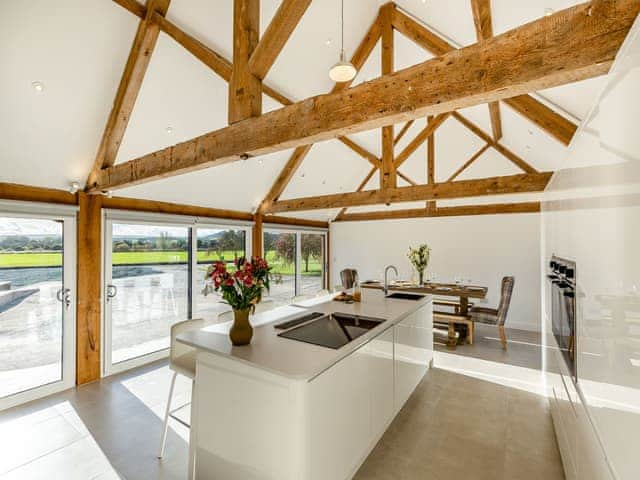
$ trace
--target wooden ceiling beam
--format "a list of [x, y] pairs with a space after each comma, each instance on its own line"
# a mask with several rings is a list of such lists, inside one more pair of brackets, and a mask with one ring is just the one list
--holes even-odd
[[[493, 37], [493, 32], [491, 11], [490, 0], [471, 0], [471, 4], [477, 39], [480, 42]], [[502, 137], [502, 127], [499, 102], [491, 102], [488, 104], [494, 140], [499, 141]]]
[[[568, 145], [573, 135], [577, 129], [577, 125], [529, 95], [521, 95], [527, 99], [505, 102], [520, 114], [531, 121], [566, 145]], [[394, 28], [423, 48], [436, 56], [440, 56], [452, 51], [456, 48], [396, 7], [393, 16]], [[489, 113], [495, 118], [495, 108]]]
[[438, 207], [434, 209], [423, 208], [394, 210], [389, 209], [380, 211], [350, 213], [337, 217], [335, 221], [361, 221], [382, 220], [437, 217], [456, 216], [484, 215], [503, 214], [532, 213], [540, 212], [540, 202], [520, 202], [518, 203], [488, 204], [484, 205], [468, 205], [445, 207]]
[[[382, 154], [380, 172], [380, 188], [393, 188], [397, 187], [397, 171], [396, 164], [394, 160], [394, 125], [390, 124], [382, 127], [381, 142], [381, 150]], [[391, 75], [394, 71], [394, 33], [391, 18], [393, 8], [393, 4], [387, 3], [380, 8], [381, 34], [381, 75]]]
[[403, 149], [401, 153], [396, 156], [395, 161], [396, 168], [402, 165], [415, 151], [418, 148], [422, 145], [449, 116], [451, 112], [447, 112], [438, 115], [422, 129], [410, 143]]
[[[156, 13], [153, 17], [154, 21], [160, 25], [161, 30], [188, 51], [195, 57], [210, 68], [225, 81], [229, 82], [232, 72], [232, 63], [223, 56], [184, 31], [162, 16]], [[363, 56], [365, 52], [370, 52], [377, 41], [376, 33], [378, 29], [373, 26], [378, 24], [376, 20], [363, 40], [354, 57], [362, 65], [367, 58]], [[379, 162], [379, 158], [360, 145], [346, 137], [338, 137], [339, 140], [358, 154], [372, 163]], [[135, 0], [113, 0], [137, 16], [145, 16], [146, 8]], [[293, 101], [281, 93], [263, 83], [262, 87], [263, 93], [283, 105], [292, 105]]]
[[406, 122], [397, 135], [395, 136], [393, 144], [395, 146], [406, 133], [416, 120], [408, 120], [410, 121]]
[[261, 79], [253, 75], [249, 68], [249, 60], [258, 44], [260, 24], [260, 0], [233, 0], [233, 57], [232, 72], [228, 88], [228, 120], [230, 125], [249, 118], [261, 116], [262, 111], [262, 88]]
[[482, 129], [458, 112], [453, 112], [452, 116], [460, 122], [471, 131], [504, 156], [514, 164], [525, 172], [530, 173], [537, 173], [538, 171], [528, 163], [509, 149], [493, 139], [493, 138], [482, 130]]
[[169, 7], [170, 0], [148, 0], [144, 15], [139, 23], [111, 110], [104, 130], [87, 184], [92, 184], [96, 179], [100, 170], [114, 165], [123, 138], [149, 63], [159, 35], [160, 30], [158, 24], [153, 21], [154, 12], [164, 17]]
[[368, 160], [371, 165], [377, 168], [380, 166], [381, 159], [366, 149], [347, 137], [342, 136], [337, 138], [339, 141], [361, 156], [365, 159]]
[[546, 16], [484, 42], [460, 49], [411, 67], [333, 94], [317, 96], [201, 136], [101, 171], [94, 190], [115, 189], [178, 173], [183, 173], [333, 138], [433, 114], [438, 114], [593, 77], [607, 72], [640, 8], [640, 0], [614, 0], [595, 8], [588, 4], [582, 4]]
[[[291, 180], [312, 146], [312, 144], [300, 146], [296, 148], [280, 173], [266, 197], [264, 198], [259, 207], [259, 212], [263, 212], [272, 203], [277, 200]], [[362, 66], [372, 51], [380, 36], [380, 22], [379, 17], [377, 17], [361, 41], [352, 58], [352, 63], [358, 71]], [[355, 152], [367, 160], [373, 165], [374, 171], [380, 167], [381, 160], [359, 144], [344, 136], [339, 136], [338, 140]], [[351, 82], [336, 83], [331, 92], [338, 91], [351, 84]]]
[[229, 82], [232, 72], [232, 66], [231, 62], [195, 38], [185, 32], [163, 16], [158, 15], [154, 15], [154, 21], [160, 26], [161, 30], [165, 33], [213, 71], [219, 76], [227, 82]]
[[[375, 173], [378, 169], [377, 167], [373, 167], [361, 182], [356, 190], [358, 192], [362, 191]], [[339, 218], [346, 213], [347, 209], [346, 207], [342, 208], [336, 217], [337, 220]]]
[[258, 44], [251, 55], [248, 64], [249, 69], [253, 75], [262, 80], [264, 79], [310, 4], [312, 0], [283, 0], [271, 21], [269, 25], [260, 39]]
[[459, 168], [447, 179], [447, 182], [453, 181], [465, 170], [491, 146], [489, 144], [485, 144], [484, 146], [475, 153]]
[[503, 100], [507, 105], [530, 120], [540, 128], [550, 134], [563, 144], [568, 145], [573, 137], [578, 127], [573, 123], [529, 95], [521, 95]]
[[417, 201], [448, 199], [543, 191], [551, 177], [552, 172], [546, 172], [535, 174], [524, 174], [440, 183], [364, 191], [349, 193], [342, 193], [286, 200], [275, 202], [267, 209], [265, 213], [277, 213], [345, 207], [399, 203]]
[[263, 213], [270, 205], [280, 197], [302, 163], [313, 145], [312, 144], [299, 147], [296, 148], [293, 153], [276, 179], [270, 190], [259, 207], [259, 212]]
[[[428, 184], [432, 184], [435, 183], [435, 130], [427, 138], [427, 158], [426, 179]], [[427, 209], [433, 209], [437, 206], [435, 201], [427, 201], [426, 204]], [[433, 116], [429, 116], [427, 119], [428, 124], [433, 122], [434, 118]]]

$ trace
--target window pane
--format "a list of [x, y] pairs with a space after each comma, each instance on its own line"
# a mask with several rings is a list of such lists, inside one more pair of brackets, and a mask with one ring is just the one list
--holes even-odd
[[62, 379], [62, 344], [63, 326], [62, 303], [57, 300], [57, 293], [63, 289], [63, 251], [62, 222], [36, 219], [23, 219], [0, 217], [0, 398]]
[[210, 284], [207, 275], [207, 268], [215, 261], [225, 261], [230, 271], [235, 269], [234, 263], [235, 258], [245, 255], [246, 249], [246, 234], [245, 230], [197, 228], [197, 268], [194, 286], [195, 309], [194, 316], [207, 318], [216, 316], [222, 311], [226, 311], [230, 307], [220, 303], [222, 299], [220, 294], [207, 288]]
[[170, 327], [174, 323], [188, 318], [189, 228], [124, 224], [113, 224], [112, 235], [112, 284], [117, 288], [110, 291], [116, 295], [111, 299], [112, 345], [112, 364], [117, 363], [168, 348]]
[[280, 233], [276, 231], [270, 232], [265, 230], [264, 235], [264, 250], [266, 259], [272, 268], [271, 273], [270, 298], [279, 303], [290, 303], [292, 299], [296, 294], [295, 267], [296, 269], [296, 235], [293, 233]]
[[300, 294], [314, 296], [325, 288], [324, 275], [324, 235], [312, 233], [301, 233], [301, 263], [300, 267], [301, 271], [301, 285]]

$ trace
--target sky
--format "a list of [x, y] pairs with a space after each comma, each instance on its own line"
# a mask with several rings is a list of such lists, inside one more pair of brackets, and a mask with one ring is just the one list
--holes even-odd
[[0, 217], [0, 236], [11, 235], [62, 235], [62, 222], [40, 219], [27, 219], [7, 217]]

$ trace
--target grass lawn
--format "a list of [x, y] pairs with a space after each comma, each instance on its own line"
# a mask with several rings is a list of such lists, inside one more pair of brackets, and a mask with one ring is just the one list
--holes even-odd
[[[0, 253], [0, 268], [25, 267], [49, 267], [62, 266], [62, 253], [27, 252], [23, 253]], [[114, 252], [112, 256], [114, 265], [173, 263], [185, 263], [187, 259], [187, 251], [171, 252], [149, 251], [147, 252]], [[280, 260], [276, 260], [275, 251], [267, 251], [266, 259], [272, 267], [272, 272], [281, 274], [290, 275], [294, 273], [294, 264], [286, 265]], [[322, 269], [320, 263], [317, 259], [309, 259], [309, 272], [302, 272], [303, 275], [316, 276], [321, 275]], [[198, 251], [198, 262], [212, 262], [219, 259], [218, 254], [213, 251], [209, 256], [207, 251]], [[227, 260], [231, 260], [235, 257], [233, 251], [222, 252], [223, 257]]]

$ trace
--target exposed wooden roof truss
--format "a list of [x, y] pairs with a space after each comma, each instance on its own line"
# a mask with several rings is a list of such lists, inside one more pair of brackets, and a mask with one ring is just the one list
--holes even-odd
[[[336, 84], [328, 94], [297, 103], [262, 82], [308, 6], [311, 0], [284, 0], [261, 39], [255, 31], [255, 0], [234, 0], [234, 64], [166, 19], [169, 0], [148, 0], [146, 7], [134, 0], [113, 0], [142, 19], [87, 186], [88, 192], [112, 189], [293, 147], [294, 151], [259, 207], [259, 214], [342, 207], [335, 220], [346, 220], [539, 211], [538, 202], [438, 208], [437, 199], [544, 190], [551, 173], [540, 172], [500, 142], [502, 136], [501, 101], [567, 146], [578, 126], [526, 92], [605, 74], [640, 7], [640, 0], [594, 0], [556, 13], [494, 38], [489, 0], [470, 0], [478, 43], [459, 50], [391, 2], [384, 4], [350, 60], [359, 71], [380, 40], [382, 77], [353, 88], [350, 82]], [[114, 166], [117, 150], [159, 31], [166, 33], [230, 84], [230, 126], [187, 142]], [[371, 168], [355, 192], [287, 200], [279, 199], [316, 141], [335, 138], [368, 162]], [[436, 154], [435, 132], [449, 118], [457, 120], [485, 144], [443, 183], [435, 183]], [[459, 176], [491, 147], [519, 168], [523, 174], [475, 180], [458, 180]], [[397, 31], [437, 57], [431, 60], [395, 73], [393, 31]], [[426, 184], [421, 186], [400, 171], [401, 165], [426, 141]], [[425, 208], [348, 214], [349, 206], [425, 200]], [[456, 110], [480, 103], [488, 103], [492, 131], [489, 135]], [[346, 134], [378, 127], [381, 132], [381, 159]], [[397, 155], [394, 148], [409, 131], [417, 118], [427, 117], [426, 125]], [[285, 106], [264, 116], [255, 100], [263, 92]], [[379, 190], [364, 190], [377, 171], [380, 178]], [[439, 87], [445, 78], [456, 79], [445, 92]], [[340, 118], [332, 114], [337, 104], [342, 106]], [[408, 183], [409, 187], [397, 187], [398, 177]], [[523, 59], [520, 50], [530, 52], [530, 58]], [[403, 126], [396, 132], [393, 124], [403, 122]]]

